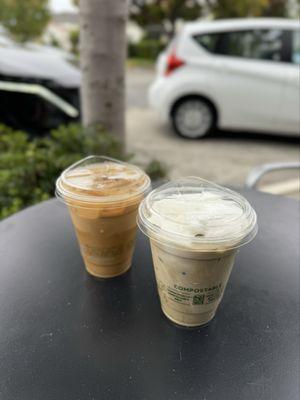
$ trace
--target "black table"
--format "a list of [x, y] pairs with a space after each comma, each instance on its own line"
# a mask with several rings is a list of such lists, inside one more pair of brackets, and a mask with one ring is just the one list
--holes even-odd
[[264, 399], [297, 400], [299, 395], [299, 318], [298, 307], [299, 285], [299, 232], [298, 227], [299, 203], [294, 200], [248, 191], [244, 193], [258, 212], [260, 230], [257, 238], [240, 252], [223, 300], [216, 317], [208, 326], [190, 330], [176, 327], [162, 315], [157, 295], [148, 242], [142, 235], [138, 236], [132, 271], [114, 280], [98, 281], [88, 276], [85, 272], [69, 217], [65, 206], [53, 200], [28, 209], [0, 223], [0, 400], [102, 400], [117, 399], [139, 400], [198, 399], [255, 400]]

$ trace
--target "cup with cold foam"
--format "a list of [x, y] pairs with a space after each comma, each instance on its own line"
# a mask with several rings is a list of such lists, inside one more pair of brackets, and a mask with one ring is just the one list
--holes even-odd
[[177, 324], [190, 327], [202, 325], [210, 321], [214, 316], [221, 300], [234, 263], [235, 256], [238, 248], [252, 240], [257, 232], [256, 213], [246, 199], [238, 193], [196, 177], [189, 177], [172, 181], [151, 192], [142, 202], [139, 207], [138, 224], [140, 228], [150, 239], [154, 268], [162, 310], [167, 317]]
[[72, 165], [63, 172], [56, 182], [56, 195], [67, 204], [79, 243], [80, 249], [87, 271], [92, 275], [99, 278], [107, 278], [121, 275], [130, 268], [133, 252], [137, 226], [136, 219], [138, 207], [150, 185], [150, 178], [140, 169], [133, 165], [110, 158], [99, 156], [90, 156]]

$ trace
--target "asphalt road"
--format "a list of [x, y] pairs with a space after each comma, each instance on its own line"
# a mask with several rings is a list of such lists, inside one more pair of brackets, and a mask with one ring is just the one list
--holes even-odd
[[[212, 135], [200, 140], [185, 140], [175, 135], [169, 126], [162, 124], [155, 112], [147, 106], [147, 90], [149, 85], [155, 77], [154, 71], [149, 69], [130, 68], [127, 75], [127, 149], [136, 154], [136, 160], [143, 164], [152, 159], [156, 159], [165, 163], [169, 170], [169, 177], [196, 175], [222, 184], [243, 186], [247, 176], [252, 168], [263, 163], [291, 161], [299, 161], [300, 157], [299, 150], [299, 140], [291, 138], [269, 135], [264, 135], [245, 132], [216, 132]], [[289, 171], [284, 173], [278, 173], [268, 177], [267, 180], [275, 181], [288, 179], [300, 175]]]
[[155, 78], [154, 68], [128, 68], [126, 78], [126, 93], [127, 109], [136, 108], [144, 109], [148, 107], [147, 96], [148, 87]]

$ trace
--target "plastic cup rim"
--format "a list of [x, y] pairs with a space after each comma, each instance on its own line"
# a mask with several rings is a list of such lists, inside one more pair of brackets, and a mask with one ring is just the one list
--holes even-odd
[[[75, 207], [84, 208], [94, 208], [95, 204], [100, 204], [107, 208], [112, 207], [116, 207], [118, 203], [123, 203], [119, 205], [122, 207], [124, 203], [134, 203], [141, 195], [145, 195], [149, 190], [151, 186], [151, 181], [148, 175], [138, 167], [132, 164], [115, 159], [111, 157], [95, 155], [90, 155], [71, 165], [63, 171], [59, 177], [57, 178], [55, 188], [56, 186], [55, 193], [56, 197], [65, 204], [71, 203], [75, 206], [74, 202], [78, 201], [82, 204]], [[97, 158], [119, 164], [127, 165], [143, 174], [145, 178], [145, 182], [141, 186], [139, 191], [133, 194], [128, 195], [128, 193], [122, 194], [121, 195], [103, 196], [84, 195], [77, 194], [63, 187], [63, 181], [68, 171], [72, 169], [76, 168], [76, 166], [87, 160], [91, 159], [93, 158]]]
[[[246, 208], [245, 208], [250, 218], [249, 223], [244, 231], [240, 235], [222, 238], [198, 238], [178, 233], [170, 232], [158, 227], [147, 219], [144, 214], [145, 207], [148, 205], [148, 210], [151, 197], [172, 184], [172, 180], [163, 185], [151, 191], [147, 196], [140, 204], [137, 219], [137, 223], [141, 231], [152, 240], [161, 242], [170, 247], [176, 248], [180, 248], [191, 251], [203, 251], [218, 250], [218, 246], [225, 250], [236, 249], [252, 241], [258, 232], [257, 219], [256, 213], [246, 198], [237, 192], [204, 179], [193, 176], [182, 178], [181, 180], [196, 179], [209, 185], [210, 186], [229, 194], [235, 198], [233, 199], [239, 199]], [[181, 244], [188, 241], [189, 246]], [[178, 182], [180, 179], [174, 181]]]

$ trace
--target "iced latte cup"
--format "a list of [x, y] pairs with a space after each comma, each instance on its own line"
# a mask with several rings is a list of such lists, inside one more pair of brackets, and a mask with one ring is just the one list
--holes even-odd
[[214, 316], [221, 300], [234, 263], [235, 256], [238, 248], [252, 240], [257, 231], [256, 213], [245, 198], [239, 194], [222, 187], [196, 177], [189, 177], [170, 182], [153, 191], [144, 199], [139, 208], [138, 224], [140, 228], [150, 239], [154, 268], [162, 310], [167, 317], [177, 324], [190, 327], [202, 325], [210, 321]]
[[92, 275], [99, 278], [115, 277], [124, 273], [130, 268], [136, 233], [136, 218], [138, 207], [150, 185], [150, 178], [136, 166], [113, 159], [100, 156], [90, 156], [72, 165], [63, 172], [56, 182], [56, 195], [67, 204], [79, 243], [80, 249], [87, 271]]

